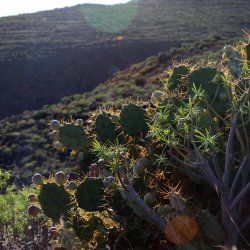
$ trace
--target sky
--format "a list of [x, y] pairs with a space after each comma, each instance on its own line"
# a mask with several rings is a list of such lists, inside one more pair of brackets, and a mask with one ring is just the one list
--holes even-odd
[[7, 16], [20, 14], [27, 13], [31, 13], [44, 10], [48, 10], [56, 8], [62, 8], [66, 6], [73, 6], [79, 4], [85, 3], [102, 4], [108, 4], [108, 5], [112, 4], [125, 3], [129, 1], [127, 0], [0, 0], [0, 16]]

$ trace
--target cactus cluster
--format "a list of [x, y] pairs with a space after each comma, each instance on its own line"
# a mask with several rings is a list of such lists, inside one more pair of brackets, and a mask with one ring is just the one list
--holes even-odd
[[51, 121], [50, 127], [52, 131], [50, 134], [53, 141], [54, 148], [59, 151], [63, 151], [65, 149], [73, 150], [74, 151], [78, 151], [82, 150], [86, 148], [91, 144], [91, 140], [90, 138], [83, 129], [82, 126], [83, 122], [81, 119], [77, 119], [75, 123], [68, 123], [64, 122], [60, 123], [59, 121], [55, 120]]
[[[89, 149], [96, 157], [90, 165], [87, 173], [77, 175], [70, 174], [66, 177], [64, 173], [59, 172], [48, 180], [37, 174], [32, 178], [39, 191], [38, 200], [40, 207], [29, 206], [29, 213], [34, 216], [41, 211], [56, 223], [63, 217], [69, 224], [71, 229], [65, 232], [69, 234], [73, 230], [85, 247], [91, 250], [90, 242], [94, 243], [94, 249], [102, 249], [101, 243], [105, 242], [112, 248], [125, 240], [137, 246], [148, 241], [154, 232], [159, 240], [170, 247], [194, 249], [201, 245], [218, 244], [236, 245], [239, 238], [238, 229], [245, 226], [243, 218], [247, 216], [244, 211], [244, 202], [249, 185], [247, 179], [241, 178], [243, 169], [249, 166], [250, 153], [249, 148], [250, 135], [249, 130], [249, 68], [245, 70], [242, 63], [236, 64], [236, 55], [247, 56], [241, 60], [249, 59], [249, 45], [241, 52], [230, 46], [224, 47], [223, 56], [232, 62], [222, 61], [220, 69], [215, 66], [201, 67], [185, 64], [175, 67], [167, 81], [167, 85], [152, 95], [151, 101], [145, 110], [139, 103], [130, 103], [113, 112], [96, 112], [91, 121], [85, 125], [81, 120], [70, 123], [51, 122], [53, 146], [77, 151]], [[206, 206], [210, 209], [221, 206], [222, 226], [213, 215], [199, 208]], [[208, 202], [208, 198], [199, 192], [203, 187], [213, 200], [213, 207]], [[112, 219], [112, 226], [105, 224], [105, 215]], [[215, 190], [220, 198], [214, 197], [213, 191], [209, 191], [209, 186]], [[29, 195], [29, 200], [36, 203], [36, 197]], [[186, 179], [192, 180], [191, 185]], [[138, 235], [134, 236], [137, 229]]]

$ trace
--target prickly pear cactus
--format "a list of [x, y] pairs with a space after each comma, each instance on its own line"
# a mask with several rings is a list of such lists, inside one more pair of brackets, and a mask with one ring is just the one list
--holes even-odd
[[188, 93], [190, 96], [194, 96], [193, 85], [194, 84], [198, 90], [200, 88], [205, 91], [204, 92], [204, 96], [205, 100], [204, 99], [202, 100], [206, 102], [206, 105], [204, 106], [208, 105], [216, 112], [220, 114], [225, 113], [228, 109], [230, 105], [228, 100], [230, 94], [229, 89], [225, 87], [225, 83], [223, 81], [223, 77], [222, 73], [218, 71], [214, 68], [206, 67], [208, 68], [199, 68], [195, 70], [192, 71], [188, 76], [188, 84], [187, 82], [188, 89]]
[[117, 134], [116, 130], [115, 125], [111, 120], [111, 119], [106, 113], [102, 113], [97, 116], [95, 122], [95, 130], [98, 137], [102, 142], [110, 141], [112, 142], [117, 138]]
[[226, 45], [223, 49], [223, 53], [222, 58], [226, 60], [227, 60], [227, 66], [228, 68], [235, 77], [239, 77], [242, 72], [242, 59], [240, 55], [232, 46], [228, 45]]
[[148, 133], [148, 128], [146, 118], [146, 111], [141, 107], [137, 105], [130, 103], [121, 110], [120, 117], [120, 123], [125, 133], [130, 135], [133, 136], [138, 136], [142, 134], [144, 135]]
[[57, 184], [53, 183], [46, 183], [41, 186], [40, 192], [38, 196], [38, 200], [40, 204], [44, 214], [50, 218], [55, 222], [59, 222], [61, 216], [68, 216], [68, 212], [71, 206], [70, 204], [71, 204], [70, 194], [65, 190], [63, 186], [58, 186]]
[[173, 209], [174, 208], [177, 211], [175, 212], [182, 214], [184, 212], [185, 208], [185, 200], [176, 192], [172, 191], [171, 193], [170, 191], [169, 197], [170, 203]]
[[83, 242], [84, 248], [80, 248], [83, 249], [105, 249], [105, 247], [109, 242], [109, 234], [110, 232], [109, 227], [106, 226], [101, 218], [93, 214], [88, 218], [84, 218], [78, 215], [74, 215], [72, 223], [72, 227], [75, 233], [81, 240]]
[[179, 65], [173, 69], [172, 75], [170, 77], [168, 81], [168, 90], [171, 91], [175, 90], [177, 87], [184, 84], [186, 80], [186, 78], [189, 72], [189, 69], [184, 65]]
[[75, 195], [78, 205], [81, 208], [88, 212], [98, 211], [103, 210], [102, 204], [103, 205], [104, 203], [103, 197], [104, 195], [104, 189], [105, 187], [101, 178], [97, 178], [87, 177], [81, 182], [77, 188]]
[[72, 123], [65, 123], [64, 125], [63, 123], [59, 129], [59, 142], [67, 149], [69, 149], [77, 151], [82, 150], [86, 148], [90, 145], [91, 141], [86, 134], [82, 128], [82, 127], [76, 125]]

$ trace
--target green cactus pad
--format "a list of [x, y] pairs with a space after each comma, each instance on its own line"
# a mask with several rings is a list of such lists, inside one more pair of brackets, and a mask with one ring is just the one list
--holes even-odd
[[132, 136], [140, 135], [143, 134], [143, 135], [147, 134], [148, 130], [148, 128], [146, 120], [146, 114], [145, 110], [141, 107], [137, 105], [130, 103], [121, 110], [120, 117], [120, 122], [124, 132]]
[[178, 86], [184, 82], [185, 82], [186, 76], [188, 75], [189, 71], [189, 70], [186, 66], [182, 65], [178, 65], [180, 66], [175, 67], [172, 74], [169, 79], [168, 90], [172, 91], [176, 89]]
[[196, 88], [200, 88], [205, 91], [205, 96], [207, 100], [207, 101], [215, 111], [215, 112], [220, 113], [218, 114], [224, 113], [228, 110], [229, 106], [229, 102], [224, 100], [222, 100], [219, 98], [221, 94], [227, 93], [227, 91], [223, 83], [222, 77], [222, 73], [221, 73], [214, 68], [206, 67], [208, 68], [200, 68], [192, 71], [188, 76], [188, 81], [187, 85], [188, 89], [188, 94], [192, 96], [194, 95], [194, 93], [192, 89], [193, 88], [193, 84], [195, 84]]
[[103, 198], [104, 194], [104, 190], [105, 188], [103, 182], [101, 178], [95, 178], [87, 177], [80, 183], [76, 191], [75, 196], [79, 207], [89, 212], [98, 211], [102, 210], [102, 207], [101, 207], [104, 203]]
[[117, 133], [115, 130], [115, 125], [111, 120], [109, 116], [105, 113], [104, 113], [97, 115], [95, 122], [95, 130], [98, 137], [102, 142], [111, 141], [111, 142], [115, 140], [117, 137]]
[[50, 218], [55, 222], [59, 222], [60, 217], [63, 215], [63, 216], [67, 216], [67, 212], [69, 211], [71, 202], [70, 195], [68, 192], [66, 192], [63, 186], [58, 186], [57, 184], [53, 183], [48, 183], [42, 185], [40, 192], [38, 196], [38, 200], [40, 204], [44, 214]]
[[65, 148], [79, 151], [79, 150], [83, 149], [88, 146], [89, 146], [91, 141], [86, 135], [82, 128], [73, 124], [65, 124], [59, 128], [59, 141], [63, 144]]
[[169, 200], [172, 207], [174, 209], [179, 213], [183, 213], [183, 212], [185, 209], [185, 202], [183, 198], [177, 193], [173, 191], [171, 192], [170, 192], [169, 196]]

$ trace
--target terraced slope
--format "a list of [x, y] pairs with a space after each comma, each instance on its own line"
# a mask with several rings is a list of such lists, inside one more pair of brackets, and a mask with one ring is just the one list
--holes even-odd
[[188, 56], [192, 60], [193, 57], [207, 58], [215, 55], [213, 54], [208, 54], [207, 51], [216, 51], [222, 47], [225, 41], [217, 38], [210, 38], [198, 43], [187, 45], [181, 48], [172, 49], [172, 51], [163, 53], [157, 56], [151, 57], [140, 63], [133, 65], [122, 71], [116, 73], [113, 77], [90, 92], [64, 97], [59, 103], [52, 105], [47, 105], [41, 110], [25, 112], [19, 115], [3, 119], [0, 123], [0, 168], [9, 169], [15, 173], [16, 181], [28, 182], [34, 172], [39, 172], [48, 174], [59, 169], [69, 170], [80, 169], [86, 170], [89, 166], [81, 164], [83, 163], [81, 154], [78, 158], [69, 158], [67, 154], [58, 154], [51, 146], [51, 142], [49, 138], [49, 122], [53, 119], [87, 118], [87, 112], [96, 108], [103, 103], [115, 105], [120, 105], [125, 98], [140, 99], [148, 99], [154, 89], [156, 89], [161, 85], [159, 78], [172, 63], [172, 59], [180, 61]]
[[113, 73], [159, 52], [168, 50], [173, 46], [178, 47], [184, 42], [195, 42], [208, 35], [218, 36], [225, 38], [235, 38], [242, 35], [241, 29], [250, 29], [249, 15], [250, 7], [248, 0], [215, 0], [211, 1], [205, 0], [133, 0], [127, 4], [111, 6], [93, 5], [84, 4], [69, 8], [59, 9], [31, 14], [0, 18], [0, 118], [26, 110], [31, 110], [39, 108], [48, 103], [54, 103], [64, 96], [90, 90], [113, 75]]

